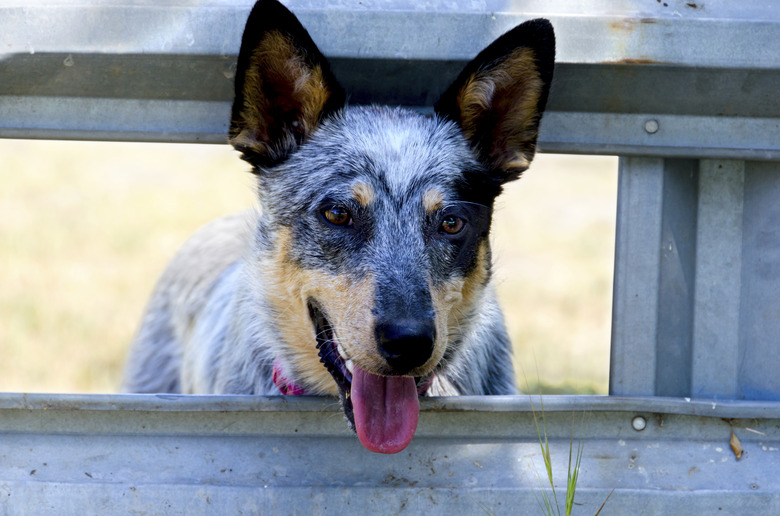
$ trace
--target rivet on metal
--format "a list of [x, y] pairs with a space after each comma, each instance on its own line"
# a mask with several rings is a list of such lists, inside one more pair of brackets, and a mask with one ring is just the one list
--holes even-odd
[[645, 429], [647, 424], [646, 419], [641, 416], [637, 416], [633, 418], [632, 423], [632, 427], [637, 431], [641, 431]]
[[659, 129], [659, 125], [658, 121], [654, 119], [651, 119], [646, 121], [644, 127], [647, 133], [652, 134], [656, 133]]

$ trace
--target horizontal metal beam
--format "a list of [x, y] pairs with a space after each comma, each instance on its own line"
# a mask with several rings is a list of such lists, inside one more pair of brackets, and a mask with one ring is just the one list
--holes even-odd
[[[780, 46], [776, 37], [780, 14], [766, 1], [749, 0], [736, 4], [727, 0], [711, 0], [701, 3], [673, 0], [640, 5], [628, 0], [583, 5], [569, 0], [473, 0], [456, 4], [443, 0], [421, 3], [414, 0], [365, 0], [358, 3], [342, 0], [288, 0], [284, 2], [299, 16], [325, 54], [337, 58], [467, 60], [498, 36], [523, 21], [536, 17], [549, 17], [557, 28], [560, 63], [615, 63], [637, 61], [670, 64], [690, 67], [776, 69]], [[197, 55], [237, 55], [242, 29], [254, 1], [218, 0], [196, 3], [178, 0], [164, 2], [108, 0], [90, 3], [72, 0], [5, 1], [2, 6], [3, 52], [9, 54], [62, 53]]]
[[[459, 398], [424, 399], [417, 436], [407, 450], [391, 457], [366, 452], [348, 431], [334, 399], [294, 397], [116, 395], [112, 396], [24, 395], [0, 395], [0, 509], [8, 513], [64, 514], [124, 514], [135, 511], [186, 514], [265, 512], [276, 514], [324, 514], [336, 511], [417, 514], [428, 511], [462, 514], [517, 514], [517, 507], [533, 507], [547, 484], [536, 424], [547, 430], [559, 500], [563, 496], [570, 446], [584, 446], [575, 502], [583, 513], [594, 514], [612, 490], [607, 513], [676, 513], [682, 505], [688, 513], [774, 513], [780, 510], [780, 480], [775, 473], [780, 450], [780, 402], [719, 402], [664, 398], [618, 398], [575, 396]], [[732, 430], [739, 440], [740, 460], [731, 447]]]
[[[723, 400], [663, 397], [632, 397], [585, 395], [548, 395], [541, 397], [534, 395], [510, 396], [469, 396], [421, 398], [422, 412], [443, 413], [481, 413], [485, 412], [506, 413], [512, 412], [525, 413], [539, 412], [569, 415], [573, 413], [602, 412], [651, 413], [698, 416], [725, 419], [780, 419], [780, 402], [769, 401]], [[116, 394], [97, 395], [91, 394], [0, 393], [0, 410], [37, 411], [53, 411], [83, 413], [114, 411], [166, 413], [237, 412], [280, 413], [335, 413], [340, 410], [332, 399], [310, 396], [250, 396], [242, 395]], [[448, 429], [437, 429], [435, 434], [445, 436], [460, 431], [455, 427]], [[339, 434], [349, 435], [340, 419], [336, 425]], [[54, 425], [49, 431], [68, 432], [76, 430]], [[123, 423], [117, 422], [115, 428], [130, 431]], [[496, 428], [482, 427], [484, 431], [495, 435]], [[505, 429], [504, 437], [516, 435], [514, 431]], [[0, 420], [0, 428], [8, 430], [8, 425]], [[251, 432], [260, 431], [253, 426]]]
[[[775, 101], [780, 73], [780, 12], [765, 2], [648, 2], [640, 8], [628, 1], [586, 6], [565, 0], [512, 2], [484, 0], [455, 4], [441, 0], [422, 4], [409, 0], [359, 2], [298, 0], [288, 2], [333, 64], [353, 103], [379, 102], [428, 109], [467, 60], [504, 31], [529, 18], [543, 16], [554, 22], [558, 40], [558, 68], [539, 144], [543, 151], [762, 159], [779, 159], [780, 106]], [[205, 142], [224, 142], [235, 66], [241, 33], [251, 2], [169, 2], [162, 6], [149, 2], [100, 2], [92, 5], [71, 1], [3, 3], [0, 15], [0, 137], [20, 137]], [[660, 129], [650, 135], [644, 127], [647, 120], [657, 120]]]
[[591, 113], [551, 111], [544, 117], [540, 138], [540, 147], [544, 152], [633, 156], [652, 156], [674, 158], [686, 157], [755, 160], [780, 160], [780, 118], [764, 118], [700, 116], [646, 113]]

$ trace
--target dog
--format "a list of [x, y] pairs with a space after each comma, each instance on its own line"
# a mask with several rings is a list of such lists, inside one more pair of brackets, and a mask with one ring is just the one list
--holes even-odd
[[275, 0], [259, 0], [247, 20], [238, 61], [228, 140], [256, 175], [259, 207], [248, 224], [246, 215], [224, 217], [202, 228], [184, 245], [160, 278], [129, 354], [123, 390], [140, 393], [305, 394], [339, 396], [347, 422], [367, 450], [394, 454], [409, 445], [418, 423], [419, 396], [512, 394], [516, 392], [509, 340], [491, 280], [490, 228], [494, 202], [506, 182], [519, 178], [534, 157], [539, 125], [553, 77], [555, 41], [551, 23], [542, 19], [525, 22], [497, 39], [468, 63], [429, 114], [383, 106], [350, 106], [328, 63], [296, 16]]

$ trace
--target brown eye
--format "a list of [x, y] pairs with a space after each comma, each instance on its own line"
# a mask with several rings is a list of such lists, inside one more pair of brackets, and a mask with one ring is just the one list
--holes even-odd
[[458, 233], [462, 230], [464, 226], [464, 222], [461, 218], [451, 215], [445, 217], [442, 221], [439, 229], [445, 233], [453, 235]]
[[352, 218], [350, 212], [346, 208], [338, 206], [332, 206], [323, 210], [323, 217], [330, 223], [337, 226], [347, 226], [352, 224]]

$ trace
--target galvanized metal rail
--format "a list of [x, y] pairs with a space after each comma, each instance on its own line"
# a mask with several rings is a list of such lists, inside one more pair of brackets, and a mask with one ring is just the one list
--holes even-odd
[[[368, 453], [345, 428], [343, 416], [333, 400], [306, 397], [92, 396], [7, 395], [0, 398], [0, 507], [7, 514], [23, 513], [50, 514], [421, 514], [537, 514], [537, 502], [547, 485], [536, 427], [546, 425], [556, 477], [565, 480], [569, 446], [585, 443], [577, 491], [577, 513], [594, 514], [612, 492], [603, 514], [773, 514], [780, 511], [780, 478], [777, 474], [780, 452], [776, 404], [756, 402], [716, 402], [658, 398], [634, 399], [583, 396], [424, 399], [419, 431], [408, 449], [395, 456]], [[729, 444], [732, 431], [739, 437], [743, 451], [739, 462]], [[566, 489], [558, 485], [559, 498]]]
[[[621, 155], [610, 390], [610, 397], [547, 397], [543, 400], [556, 477], [563, 482], [574, 420], [574, 446], [581, 437], [585, 448], [574, 512], [593, 514], [614, 488], [603, 514], [711, 514], [780, 513], [780, 226], [780, 10], [771, 2], [649, 0], [581, 3], [568, 0], [381, 1], [295, 0], [289, 2], [333, 64], [354, 103], [381, 102], [427, 109], [466, 61], [506, 29], [530, 17], [544, 16], [552, 20], [558, 36], [558, 66], [540, 143], [542, 151]], [[539, 415], [542, 401], [528, 397], [424, 400], [418, 435], [407, 451], [391, 457], [368, 454], [347, 431], [333, 400], [287, 398], [21, 395], [0, 395], [0, 514], [251, 513], [535, 513], [545, 480], [533, 414]], [[0, 137], [225, 142], [235, 57], [251, 1], [166, 2], [108, 0], [94, 3], [27, 0], [0, 3]]]
[[[355, 103], [378, 102], [422, 107], [430, 106], [468, 60], [500, 34], [529, 17], [545, 16], [553, 22], [559, 39], [556, 81], [540, 140], [544, 151], [606, 154], [777, 159], [780, 155], [780, 108], [777, 103], [780, 15], [771, 2], [712, 0], [700, 3], [669, 0], [594, 2], [587, 6], [566, 0], [487, 0], [462, 2], [399, 0], [339, 1], [297, 0], [290, 3], [332, 63]], [[231, 98], [235, 58], [251, 1], [165, 2], [101, 1], [91, 5], [71, 0], [5, 2], [0, 7], [2, 38], [0, 70], [0, 136], [167, 141], [224, 142]]]

